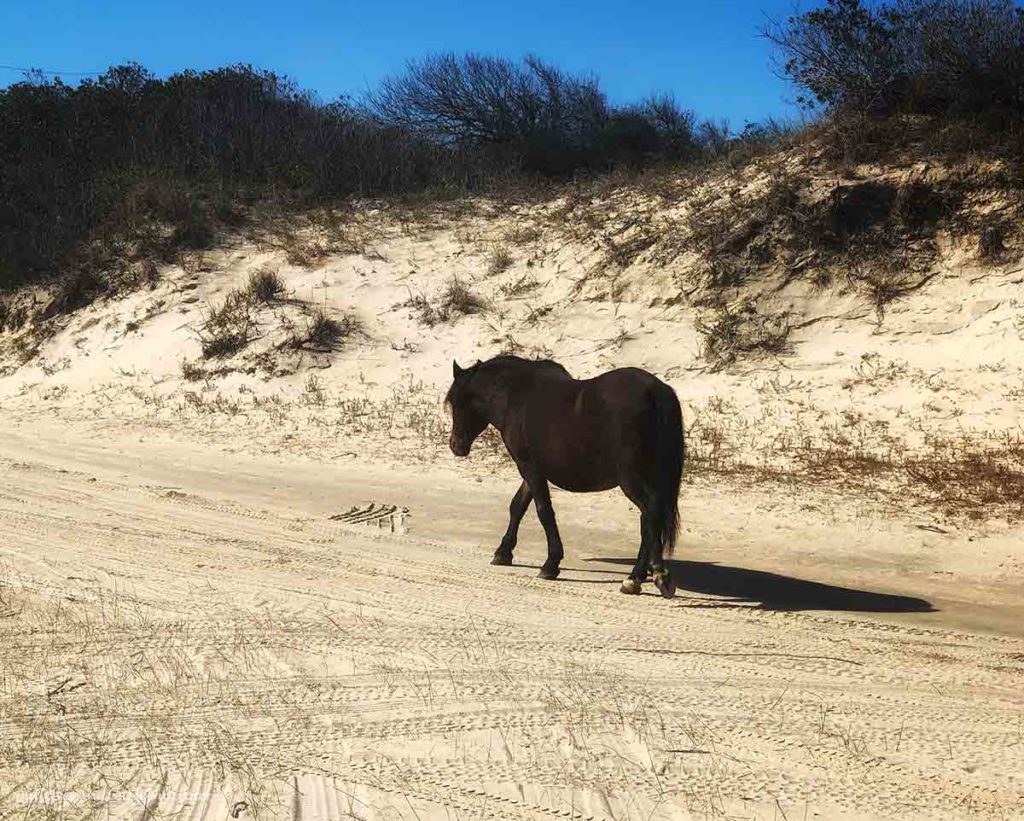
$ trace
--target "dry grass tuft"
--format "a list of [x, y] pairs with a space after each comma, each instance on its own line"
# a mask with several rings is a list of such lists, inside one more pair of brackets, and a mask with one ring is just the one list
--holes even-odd
[[294, 349], [306, 349], [321, 352], [329, 352], [338, 348], [340, 344], [361, 331], [361, 324], [355, 316], [348, 314], [333, 316], [327, 312], [326, 308], [318, 307], [307, 320], [304, 332], [300, 335], [294, 332], [289, 337], [287, 344]]
[[487, 269], [487, 274], [493, 276], [502, 273], [508, 269], [513, 263], [512, 255], [504, 245], [499, 245], [492, 250], [488, 258]]
[[[818, 409], [809, 408], [766, 427], [765, 420], [748, 417], [730, 399], [716, 396], [704, 403], [687, 408], [688, 475], [695, 478], [703, 476], [728, 476], [743, 482], [804, 486], [841, 493], [847, 498], [881, 501], [888, 509], [929, 508], [953, 519], [1002, 518], [1012, 522], [1024, 520], [1024, 440], [1019, 431], [982, 432], [926, 430], [921, 441], [914, 444], [893, 430], [887, 420], [873, 419], [848, 408], [831, 420]], [[850, 388], [881, 390], [897, 380], [914, 377], [903, 363], [864, 359]], [[781, 381], [778, 374], [764, 385], [774, 396], [803, 389], [800, 380]]]
[[541, 236], [540, 229], [532, 225], [517, 225], [505, 232], [504, 241], [508, 244], [514, 246], [519, 246], [528, 245], [539, 240]]
[[460, 316], [481, 313], [486, 307], [486, 302], [480, 297], [471, 292], [467, 285], [456, 277], [452, 277], [446, 284], [441, 293], [439, 311], [443, 321]]
[[275, 268], [265, 265], [254, 270], [250, 273], [243, 292], [254, 302], [261, 303], [268, 303], [277, 299], [285, 291], [285, 285]]
[[187, 360], [182, 360], [180, 368], [183, 379], [189, 382], [196, 382], [205, 380], [207, 377], [207, 371], [198, 363]]
[[458, 277], [453, 276], [446, 283], [434, 301], [429, 300], [422, 294], [411, 297], [402, 305], [411, 309], [421, 323], [429, 327], [455, 320], [461, 316], [480, 313], [486, 309], [487, 305], [486, 301], [472, 292]]
[[958, 438], [929, 437], [925, 453], [907, 458], [902, 466], [908, 478], [922, 490], [933, 504], [957, 511], [965, 511], [973, 518], [981, 518], [988, 509], [1015, 509], [1018, 517], [1024, 516], [1024, 438], [1005, 434], [980, 440], [965, 436]]
[[758, 312], [755, 301], [745, 300], [732, 307], [723, 304], [715, 308], [712, 313], [698, 317], [697, 327], [703, 336], [702, 354], [713, 370], [720, 370], [733, 364], [742, 357], [750, 356], [779, 355], [789, 352], [790, 346], [788, 339], [791, 328], [787, 315], [766, 315]]
[[256, 326], [252, 311], [252, 304], [247, 295], [236, 290], [227, 295], [222, 305], [208, 308], [203, 317], [203, 325], [199, 335], [203, 357], [207, 359], [229, 357], [244, 349], [250, 342]]
[[506, 283], [499, 288], [499, 292], [505, 297], [514, 298], [522, 296], [534, 290], [540, 286], [539, 281], [531, 274], [524, 274], [512, 282]]

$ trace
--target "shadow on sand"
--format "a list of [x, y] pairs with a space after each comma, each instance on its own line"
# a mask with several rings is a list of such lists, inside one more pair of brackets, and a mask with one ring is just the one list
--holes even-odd
[[[730, 598], [730, 600], [680, 604], [685, 607], [747, 607], [759, 603], [761, 608], [771, 610], [819, 610], [890, 613], [895, 612], [934, 612], [935, 608], [925, 599], [874, 592], [826, 584], [768, 572], [704, 562], [668, 560], [667, 564], [680, 590]], [[593, 557], [584, 560], [629, 566], [634, 564], [634, 559], [615, 557]]]

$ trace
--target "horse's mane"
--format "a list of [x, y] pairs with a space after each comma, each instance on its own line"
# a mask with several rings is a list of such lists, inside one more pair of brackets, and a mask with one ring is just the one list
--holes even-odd
[[563, 366], [551, 360], [531, 360], [509, 355], [499, 355], [485, 361], [479, 361], [462, 371], [462, 377], [457, 377], [445, 397], [445, 402], [451, 404], [458, 395], [472, 384], [477, 387], [490, 386], [484, 389], [494, 389], [495, 385], [501, 385], [506, 389], [513, 386], [523, 386], [539, 375], [548, 375], [571, 380], [573, 378]]
[[487, 370], [502, 368], [511, 368], [516, 370], [538, 368], [554, 370], [567, 377], [571, 377], [568, 371], [560, 364], [551, 360], [534, 360], [526, 359], [512, 355], [502, 354], [482, 362], [478, 362], [472, 369]]

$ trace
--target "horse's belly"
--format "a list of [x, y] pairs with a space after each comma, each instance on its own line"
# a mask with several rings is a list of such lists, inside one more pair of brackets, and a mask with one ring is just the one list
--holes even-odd
[[588, 492], [608, 490], [618, 485], [618, 474], [615, 463], [609, 456], [610, 450], [597, 435], [563, 437], [550, 442], [544, 453], [541, 466], [548, 480], [560, 488], [574, 492]]
[[618, 483], [616, 479], [604, 476], [572, 475], [553, 475], [548, 477], [550, 482], [561, 489], [572, 492], [592, 492], [608, 490], [616, 487]]

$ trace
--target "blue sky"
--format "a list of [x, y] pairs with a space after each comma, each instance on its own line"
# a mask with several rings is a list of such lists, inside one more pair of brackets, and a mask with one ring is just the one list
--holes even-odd
[[[407, 59], [438, 51], [473, 51], [517, 57], [531, 51], [569, 71], [595, 71], [612, 100], [623, 101], [666, 90], [702, 117], [727, 118], [736, 129], [746, 120], [794, 113], [791, 90], [769, 70], [770, 45], [757, 36], [765, 14], [783, 17], [794, 10], [793, 0], [736, 0], [732, 2], [665, 0], [627, 4], [624, 0], [518, 0], [500, 3], [399, 0], [388, 2], [336, 0], [245, 0], [168, 2], [137, 0], [8, 0], [0, 3], [0, 65], [88, 72], [133, 59], [161, 76], [186, 68], [210, 68], [240, 62], [285, 73], [327, 101], [345, 93], [357, 95], [387, 75], [401, 70]], [[0, 70], [0, 85], [22, 79], [17, 71]]]

